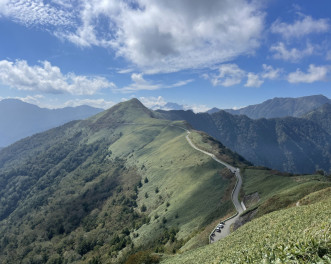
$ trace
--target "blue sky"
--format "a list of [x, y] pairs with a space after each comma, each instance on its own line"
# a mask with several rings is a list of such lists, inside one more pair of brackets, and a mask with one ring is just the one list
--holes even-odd
[[322, 94], [331, 98], [330, 80], [331, 70], [331, 2], [327, 0], [299, 0], [295, 1], [281, 0], [182, 0], [178, 1], [160, 0], [16, 0], [0, 0], [0, 98], [16, 98], [45, 107], [53, 108], [86, 104], [98, 107], [108, 108], [118, 102], [136, 97], [149, 107], [165, 107], [167, 102], [174, 102], [197, 111], [204, 111], [215, 106], [221, 108], [235, 108], [258, 103], [274, 97], [296, 97], [317, 94]]

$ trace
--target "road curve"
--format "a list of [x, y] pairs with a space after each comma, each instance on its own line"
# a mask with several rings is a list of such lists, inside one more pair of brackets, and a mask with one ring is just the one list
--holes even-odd
[[225, 221], [225, 225], [223, 229], [222, 229], [220, 233], [216, 232], [215, 233], [216, 226], [212, 233], [216, 234], [215, 235], [214, 237], [210, 236], [209, 239], [210, 243], [216, 242], [217, 241], [225, 237], [230, 234], [230, 228], [233, 223], [238, 219], [240, 214], [246, 210], [246, 209], [243, 203], [240, 203], [238, 198], [240, 189], [241, 189], [242, 183], [242, 179], [240, 173], [240, 169], [232, 166], [225, 162], [218, 159], [217, 159], [215, 155], [206, 151], [200, 149], [196, 146], [193, 143], [189, 137], [190, 133], [190, 131], [186, 130], [187, 132], [186, 139], [191, 146], [195, 149], [209, 156], [215, 160], [217, 162], [223, 165], [228, 168], [231, 172], [235, 174], [237, 181], [235, 186], [232, 192], [232, 201], [235, 207], [237, 212], [236, 214]]
[[[169, 126], [178, 128], [183, 130], [187, 132], [186, 139], [191, 147], [209, 156], [217, 162], [223, 165], [229, 169], [233, 173], [234, 173], [237, 179], [236, 184], [233, 190], [231, 195], [232, 201], [236, 209], [237, 213], [224, 221], [226, 226], [222, 229], [220, 233], [215, 232], [216, 226], [212, 233], [216, 236], [209, 236], [209, 243], [213, 243], [225, 237], [230, 234], [230, 228], [233, 223], [238, 219], [240, 214], [246, 210], [245, 204], [239, 202], [238, 196], [242, 185], [242, 179], [240, 173], [240, 169], [234, 167], [227, 163], [216, 158], [217, 157], [213, 154], [203, 150], [194, 145], [189, 136], [191, 132], [185, 128], [175, 125], [169, 125]], [[140, 124], [134, 123], [121, 123], [127, 125], [138, 125]]]

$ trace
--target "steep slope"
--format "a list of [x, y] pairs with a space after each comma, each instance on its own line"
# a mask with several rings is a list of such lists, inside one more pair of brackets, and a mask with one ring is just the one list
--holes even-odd
[[72, 107], [68, 107], [60, 109], [52, 109], [40, 108], [34, 105], [30, 104], [14, 99], [5, 99], [0, 102], [0, 146], [3, 147], [7, 146], [22, 138], [32, 135], [63, 124], [73, 120], [85, 119], [102, 111], [102, 109], [95, 108], [87, 106]]
[[245, 116], [232, 115], [224, 111], [220, 111], [210, 115], [206, 113], [195, 114], [191, 111], [158, 111], [159, 115], [170, 120], [185, 120], [195, 129], [203, 131], [212, 136], [221, 142], [227, 147], [243, 156], [243, 157], [256, 165], [260, 165], [284, 171], [299, 173], [311, 173], [318, 169], [322, 169], [329, 172], [331, 168], [330, 157], [331, 159], [331, 138], [329, 134], [315, 122], [307, 119], [290, 117], [286, 118], [264, 119], [253, 120]]
[[296, 117], [300, 117], [305, 114], [327, 103], [330, 103], [330, 99], [322, 95], [316, 95], [312, 96], [308, 96], [296, 98], [276, 98], [268, 100], [260, 104], [252, 105], [236, 110], [230, 109], [224, 110], [232, 114], [239, 115], [245, 115], [253, 119], [266, 118], [289, 117], [287, 116]]
[[331, 104], [327, 103], [329, 104], [325, 104], [319, 108], [303, 116], [303, 118], [304, 118], [311, 121], [316, 123], [327, 132], [330, 134], [331, 134]]
[[[245, 225], [229, 236], [222, 240], [212, 244], [165, 260], [161, 262], [165, 264], [170, 263], [182, 264], [183, 263], [275, 263], [329, 263], [331, 254], [330, 247], [331, 238], [329, 229], [331, 224], [330, 220], [331, 208], [330, 188], [325, 190], [322, 194], [327, 191], [328, 195], [324, 195], [325, 199], [314, 199], [320, 201], [306, 206], [298, 206], [268, 214], [253, 221]], [[321, 195], [320, 191], [317, 195]]]
[[[101, 263], [120, 263], [133, 253], [150, 249], [154, 251], [172, 253], [189, 243], [188, 249], [208, 243], [208, 233], [213, 227], [213, 221], [233, 213], [234, 209], [229, 195], [235, 183], [235, 176], [230, 177], [224, 167], [206, 155], [192, 148], [185, 139], [185, 123], [157, 119], [155, 113], [147, 109], [137, 99], [132, 99], [86, 120], [72, 122], [22, 140], [0, 151], [0, 263], [7, 263]], [[214, 144], [212, 148], [239, 165], [245, 164], [237, 156], [220, 144]], [[195, 132], [190, 132], [198, 143], [200, 136], [194, 136]]]

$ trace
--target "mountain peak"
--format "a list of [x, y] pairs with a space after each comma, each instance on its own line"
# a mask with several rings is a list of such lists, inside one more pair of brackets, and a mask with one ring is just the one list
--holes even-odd
[[153, 111], [152, 111], [145, 107], [138, 99], [134, 98], [127, 101], [122, 102], [115, 105], [109, 109], [92, 118], [94, 124], [98, 124], [98, 126], [104, 127], [113, 126], [120, 123], [133, 123], [146, 120], [154, 117]]

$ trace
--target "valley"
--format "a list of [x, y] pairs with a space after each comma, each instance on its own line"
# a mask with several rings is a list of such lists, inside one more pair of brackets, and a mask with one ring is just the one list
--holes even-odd
[[[316, 193], [313, 199], [319, 201], [318, 194], [331, 185], [329, 177], [323, 174], [305, 175], [295, 175], [255, 166], [204, 132], [193, 130], [190, 124], [185, 121], [160, 118], [160, 113], [148, 109], [135, 98], [117, 105], [86, 120], [70, 122], [64, 125], [16, 142], [0, 152], [0, 235], [0, 263], [144, 263], [147, 259], [151, 263], [181, 263], [189, 255], [189, 263], [209, 263], [209, 258], [205, 256], [205, 262], [194, 255], [207, 247], [206, 252], [240, 237], [247, 222], [260, 224], [259, 219], [292, 207], [302, 200], [309, 203], [309, 195]], [[237, 215], [226, 223], [221, 233], [215, 232], [216, 225], [233, 215]], [[227, 255], [214, 254], [215, 260]], [[212, 242], [210, 236], [212, 232], [216, 233]]]

